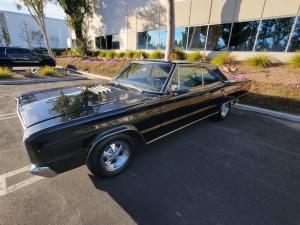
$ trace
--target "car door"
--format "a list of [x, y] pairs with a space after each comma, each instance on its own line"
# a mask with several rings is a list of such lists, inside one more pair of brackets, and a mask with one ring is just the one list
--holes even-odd
[[18, 52], [18, 48], [7, 48], [6, 50], [6, 54], [8, 58], [11, 62], [13, 65], [14, 66], [20, 66], [22, 61], [22, 58], [20, 58], [20, 54]]
[[23, 58], [23, 60], [22, 64], [25, 66], [31, 66], [35, 65], [39, 62], [37, 58], [33, 53], [31, 50], [27, 49], [21, 49], [21, 53]]
[[221, 80], [206, 68], [204, 66], [190, 65], [184, 65], [178, 67], [176, 72], [174, 73], [169, 86], [170, 90], [162, 99], [162, 109], [163, 121], [161, 124], [161, 128], [164, 133], [168, 133], [200, 119], [210, 116], [218, 112], [221, 99], [223, 95], [222, 92], [224, 84]]

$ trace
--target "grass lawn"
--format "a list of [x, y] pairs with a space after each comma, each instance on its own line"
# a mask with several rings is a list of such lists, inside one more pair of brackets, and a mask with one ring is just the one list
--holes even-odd
[[[295, 69], [287, 65], [274, 66], [267, 68], [254, 68], [243, 65], [237, 65], [238, 69], [236, 73], [246, 77], [252, 81], [252, 86], [249, 94], [241, 100], [241, 103], [279, 111], [287, 112], [300, 115], [300, 69]], [[85, 71], [96, 74], [105, 75], [113, 78], [129, 61], [125, 59], [114, 59], [108, 60], [93, 58], [83, 59], [79, 57], [58, 57], [56, 60], [58, 65], [71, 68]]]

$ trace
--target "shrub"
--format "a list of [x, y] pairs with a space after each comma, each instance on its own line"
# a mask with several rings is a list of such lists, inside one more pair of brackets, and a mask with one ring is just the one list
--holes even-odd
[[150, 59], [160, 59], [164, 58], [164, 54], [165, 55], [162, 51], [158, 50], [156, 50], [152, 52], [149, 56]]
[[115, 57], [118, 58], [124, 58], [125, 56], [125, 52], [117, 52]]
[[187, 60], [190, 61], [206, 61], [206, 59], [204, 55], [199, 52], [194, 52], [192, 53], [187, 56]]
[[292, 57], [290, 61], [290, 65], [291, 65], [296, 68], [300, 68], [300, 52], [298, 53], [297, 53]]
[[79, 51], [80, 50], [74, 49], [70, 49], [65, 51], [61, 54], [63, 55], [72, 56], [76, 56], [76, 57], [81, 55]]
[[180, 48], [176, 47], [172, 53], [171, 54], [170, 58], [173, 60], [185, 60], [187, 58], [187, 54]]
[[99, 51], [98, 54], [98, 58], [105, 58], [106, 56], [106, 52], [104, 51]]
[[0, 80], [8, 79], [12, 77], [12, 73], [11, 70], [5, 67], [0, 67]]
[[272, 58], [270, 56], [262, 54], [258, 55], [256, 55], [251, 57], [246, 60], [245, 61], [244, 63], [249, 66], [253, 67], [257, 67], [264, 68], [271, 66], [273, 64], [272, 62]]
[[41, 76], [57, 76], [58, 74], [58, 73], [57, 69], [53, 68], [54, 67], [44, 66], [46, 67], [42, 67], [38, 69], [38, 74]]
[[116, 52], [113, 50], [109, 50], [111, 51], [106, 52], [106, 58], [108, 59], [112, 59], [116, 56]]
[[149, 54], [144, 51], [136, 51], [134, 55], [133, 56], [134, 59], [145, 59], [149, 57]]
[[132, 59], [133, 59], [133, 57], [135, 53], [136, 52], [132, 50], [128, 50], [125, 55], [126, 55], [127, 58]]
[[232, 55], [231, 55], [227, 52], [223, 52], [219, 54], [212, 58], [211, 62], [216, 65], [219, 66], [228, 65], [232, 65], [236, 63], [237, 63], [236, 57]]

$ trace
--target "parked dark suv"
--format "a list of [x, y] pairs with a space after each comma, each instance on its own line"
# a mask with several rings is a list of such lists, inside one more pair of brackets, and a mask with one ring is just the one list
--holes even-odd
[[6, 67], [10, 68], [15, 67], [36, 66], [52, 66], [54, 67], [56, 65], [55, 60], [51, 57], [44, 55], [40, 55], [35, 53], [28, 49], [23, 48], [11, 47], [0, 47], [0, 66], [2, 67]]

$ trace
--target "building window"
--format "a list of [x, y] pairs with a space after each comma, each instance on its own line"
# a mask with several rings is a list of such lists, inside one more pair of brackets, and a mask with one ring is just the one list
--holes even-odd
[[159, 30], [151, 30], [153, 31], [148, 31], [147, 49], [152, 50], [158, 49], [159, 43]]
[[148, 32], [138, 32], [137, 38], [138, 44], [138, 49], [147, 49], [147, 44]]
[[137, 48], [140, 49], [154, 50], [157, 49], [165, 49], [166, 45], [166, 37], [167, 33], [166, 30], [151, 30], [153, 31], [138, 32], [137, 37]]
[[98, 49], [102, 49], [106, 50], [111, 49], [119, 49], [120, 47], [120, 39], [119, 35], [107, 35], [109, 36], [104, 36], [96, 37], [95, 40], [96, 48]]
[[298, 17], [298, 19], [296, 23], [295, 28], [293, 32], [289, 47], [288, 51], [292, 52], [300, 50], [300, 17]]
[[175, 46], [179, 48], [186, 49], [187, 37], [188, 32], [188, 28], [176, 28], [175, 33]]
[[96, 48], [99, 49], [107, 49], [107, 42], [105, 37], [103, 36], [99, 37], [97, 37], [95, 38]]
[[112, 35], [112, 49], [120, 49], [120, 36], [118, 35]]
[[218, 51], [222, 51], [227, 50], [227, 48], [229, 40], [230, 32], [231, 28], [231, 24], [222, 24], [218, 25], [213, 25], [209, 26], [208, 38], [207, 45], [207, 50]]
[[259, 21], [253, 21], [249, 22], [245, 22], [235, 23], [233, 25], [231, 37], [230, 41], [229, 50], [234, 51], [252, 51], [254, 46], [255, 40], [257, 34], [259, 23]]
[[189, 28], [188, 43], [188, 50], [204, 50], [205, 48], [205, 44], [206, 40], [207, 32], [208, 27], [206, 26], [197, 27], [191, 27]]
[[167, 31], [165, 30], [160, 30], [160, 38], [159, 49], [164, 50], [166, 49], [167, 33]]
[[261, 22], [261, 26], [258, 37], [256, 46], [256, 50], [259, 51], [285, 51], [289, 36], [293, 24], [294, 18], [290, 17], [291, 18], [283, 18], [264, 20]]

